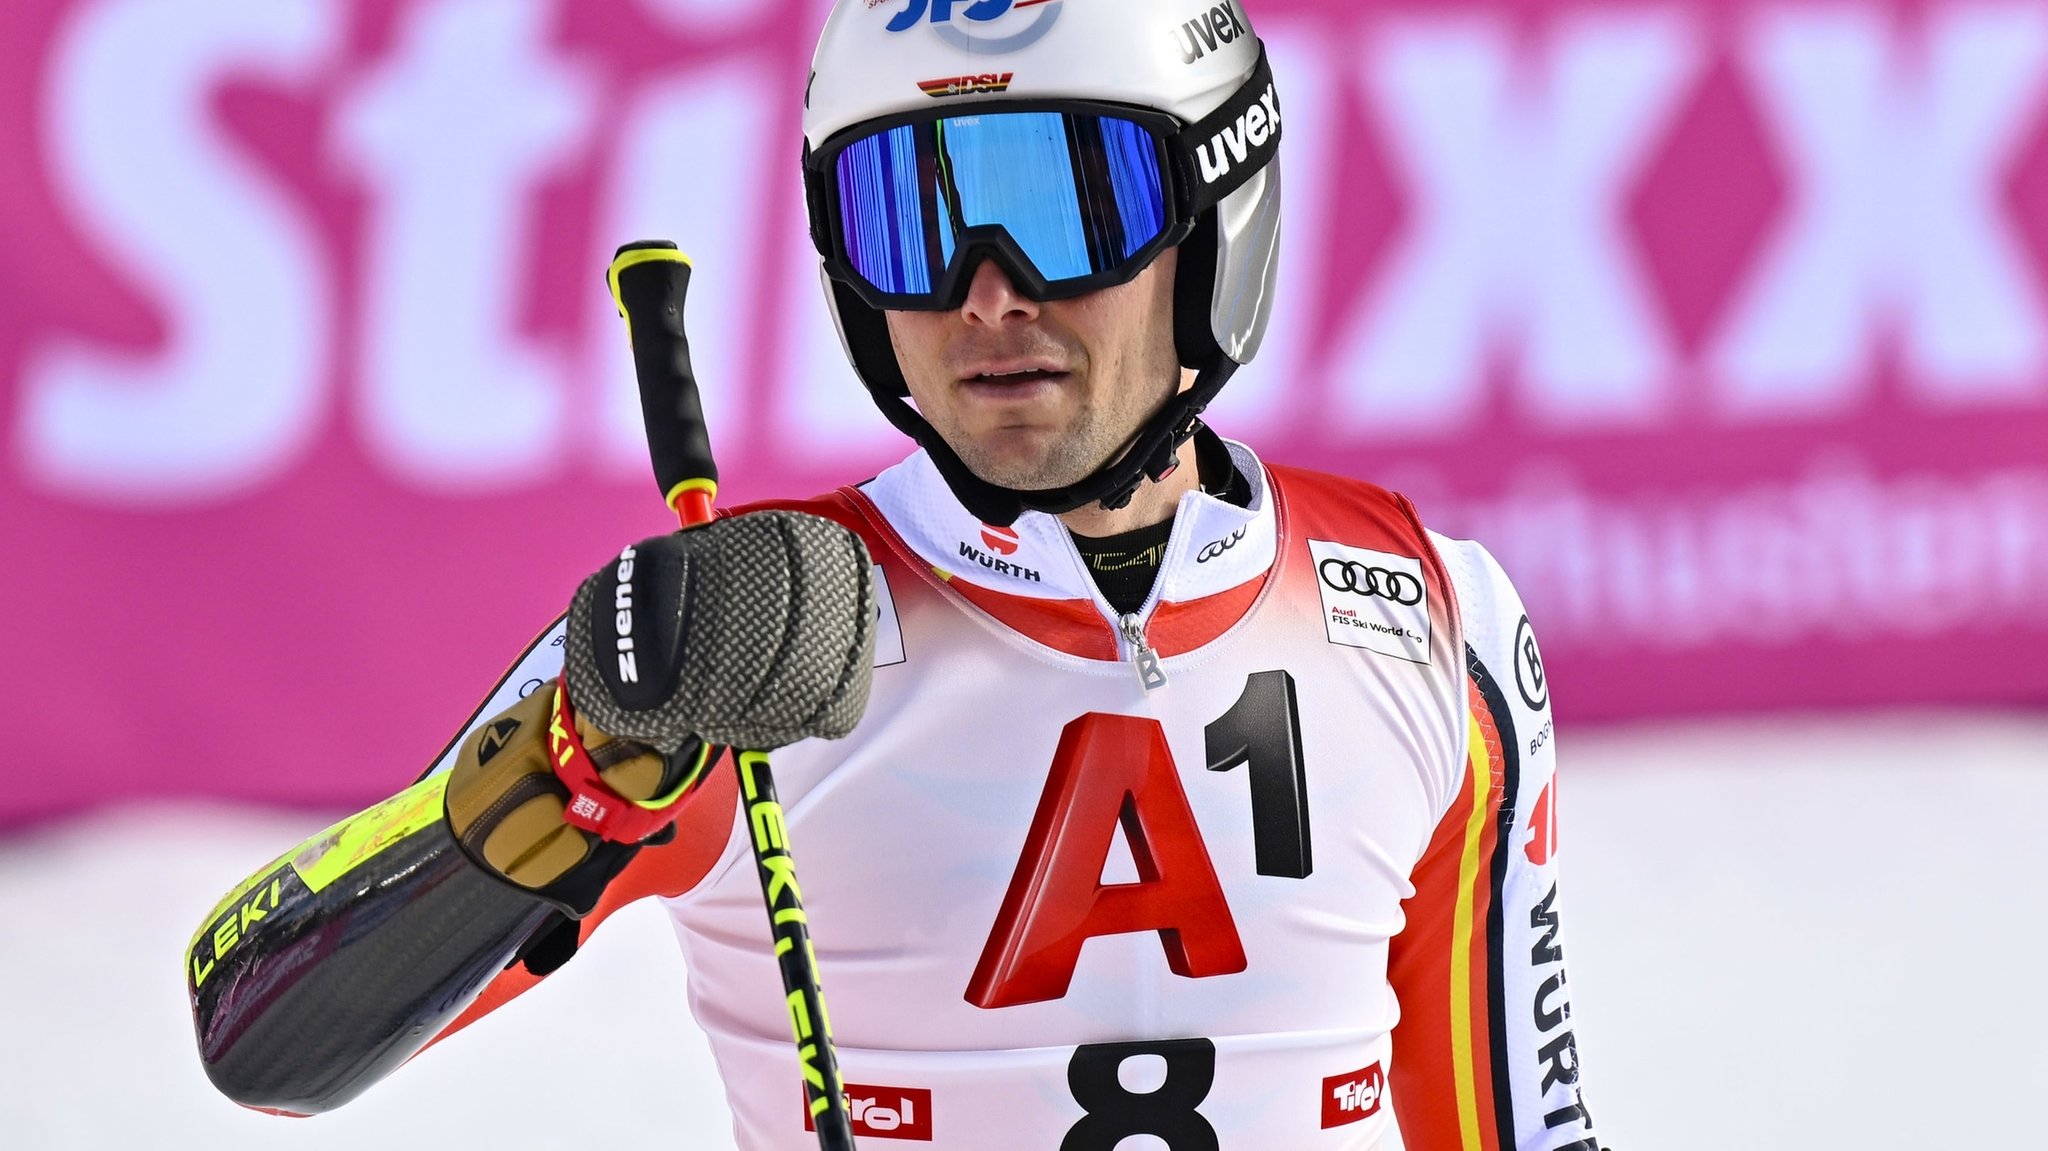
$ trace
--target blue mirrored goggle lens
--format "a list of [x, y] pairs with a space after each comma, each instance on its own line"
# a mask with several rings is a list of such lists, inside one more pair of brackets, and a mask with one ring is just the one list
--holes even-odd
[[1004, 228], [1045, 281], [1070, 280], [1118, 268], [1165, 229], [1167, 215], [1160, 146], [1150, 131], [1135, 122], [1114, 117], [1056, 112], [1004, 112], [961, 116], [883, 130], [844, 147], [835, 161], [843, 246], [854, 271], [878, 291], [899, 294], [929, 294], [953, 258], [959, 235], [967, 229], [992, 225]]

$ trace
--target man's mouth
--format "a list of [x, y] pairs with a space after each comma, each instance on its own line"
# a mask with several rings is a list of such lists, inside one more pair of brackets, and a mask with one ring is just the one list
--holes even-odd
[[1028, 363], [980, 365], [978, 369], [962, 376], [963, 382], [984, 385], [1023, 385], [1056, 379], [1067, 374], [1054, 366], [1041, 362]]
[[980, 373], [968, 378], [971, 382], [989, 384], [1018, 384], [1029, 383], [1053, 378], [1061, 373], [1038, 369], [1026, 369], [1021, 371], [998, 373]]

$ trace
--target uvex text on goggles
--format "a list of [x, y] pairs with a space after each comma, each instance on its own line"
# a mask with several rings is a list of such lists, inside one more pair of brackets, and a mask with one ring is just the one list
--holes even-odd
[[1234, 97], [1193, 126], [1152, 110], [1084, 101], [986, 101], [868, 121], [833, 137], [807, 157], [804, 165], [813, 237], [830, 273], [873, 308], [927, 310], [955, 307], [964, 299], [977, 259], [993, 258], [1022, 293], [1039, 301], [1071, 297], [1129, 281], [1163, 250], [1185, 240], [1198, 216], [1242, 183], [1277, 151], [1281, 123], [1264, 54]]

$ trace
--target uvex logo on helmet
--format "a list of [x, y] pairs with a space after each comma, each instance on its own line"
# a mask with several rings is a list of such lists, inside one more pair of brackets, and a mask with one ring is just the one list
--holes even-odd
[[1234, 3], [1225, 0], [1192, 19], [1184, 22], [1173, 30], [1170, 34], [1185, 63], [1192, 64], [1220, 46], [1249, 33]]
[[1249, 107], [1231, 123], [1223, 126], [1209, 140], [1197, 146], [1197, 158], [1203, 183], [1215, 183], [1229, 174], [1235, 164], [1243, 164], [1253, 152], [1265, 148], [1277, 135], [1281, 122], [1274, 86], [1269, 83], [1256, 104]]
[[[908, 4], [887, 23], [887, 31], [894, 33], [910, 31], [921, 23], [929, 23], [938, 37], [954, 47], [980, 55], [992, 55], [1018, 51], [1041, 39], [1057, 20], [1064, 0], [974, 0], [966, 4], [958, 0], [908, 0]], [[972, 24], [990, 25], [1016, 10], [1039, 9], [1031, 14], [1030, 22], [999, 32], [992, 28], [980, 34], [969, 29]], [[954, 23], [955, 9], [966, 25]]]

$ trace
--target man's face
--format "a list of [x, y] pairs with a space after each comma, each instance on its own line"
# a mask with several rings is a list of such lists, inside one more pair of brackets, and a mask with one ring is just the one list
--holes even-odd
[[1081, 480], [1125, 449], [1145, 419], [1182, 385], [1172, 334], [1172, 302], [1177, 253], [1169, 249], [1129, 283], [1073, 298], [1041, 303], [1024, 298], [992, 261], [979, 264], [964, 304], [950, 311], [886, 312], [891, 341], [917, 409], [979, 478], [999, 486], [1029, 490], [1060, 487]]

